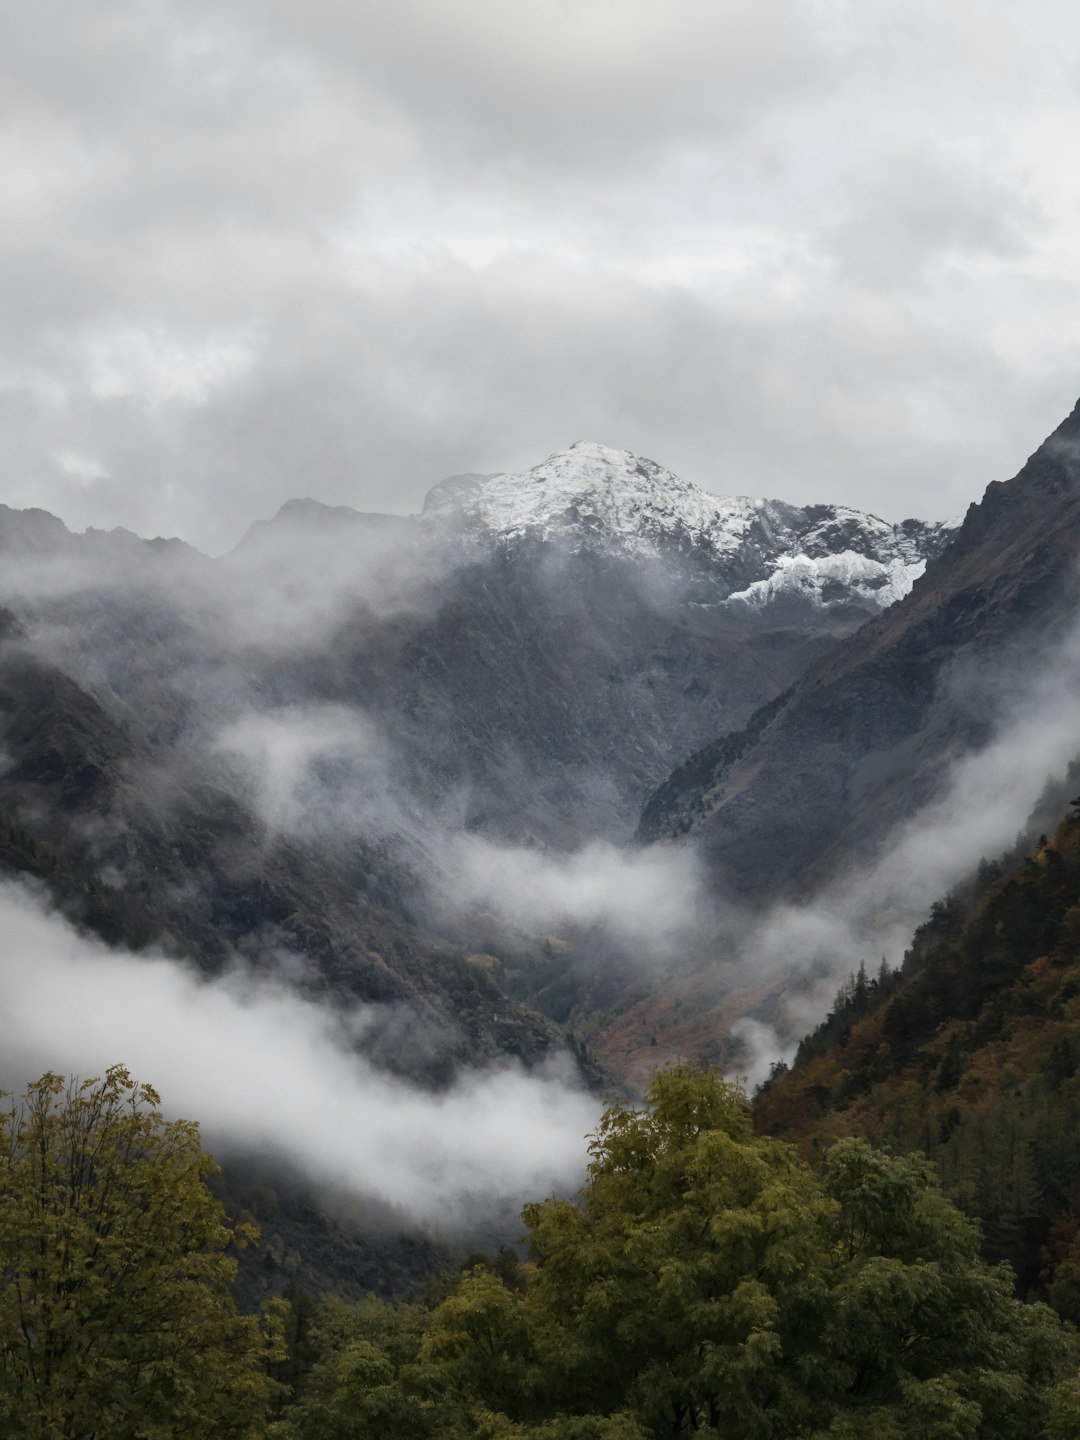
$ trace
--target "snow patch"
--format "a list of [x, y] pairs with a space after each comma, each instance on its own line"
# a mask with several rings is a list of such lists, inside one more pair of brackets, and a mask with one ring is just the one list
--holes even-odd
[[728, 597], [727, 604], [732, 607], [742, 604], [755, 609], [763, 609], [786, 594], [797, 593], [821, 605], [837, 598], [860, 598], [885, 608], [906, 596], [925, 569], [925, 560], [908, 563], [898, 556], [884, 564], [852, 551], [844, 551], [839, 554], [826, 556], [786, 555], [779, 557], [778, 567], [771, 575]]

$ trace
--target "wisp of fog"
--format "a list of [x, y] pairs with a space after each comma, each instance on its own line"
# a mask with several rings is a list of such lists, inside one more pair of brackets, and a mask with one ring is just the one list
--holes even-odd
[[208, 1147], [220, 1155], [234, 1149], [277, 1153], [326, 1186], [393, 1205], [410, 1223], [445, 1231], [472, 1229], [511, 1204], [576, 1189], [584, 1174], [586, 1135], [595, 1129], [600, 1106], [575, 1080], [571, 1063], [556, 1059], [531, 1072], [511, 1063], [472, 1072], [437, 1094], [377, 1072], [347, 1041], [365, 1022], [359, 1010], [343, 1016], [302, 997], [286, 984], [239, 969], [221, 980], [205, 981], [172, 959], [113, 951], [81, 935], [22, 886], [0, 886], [0, 920], [7, 940], [0, 960], [4, 1000], [0, 1018], [1, 1083], [14, 1091], [48, 1069], [90, 1077], [117, 1061], [158, 1088], [169, 1113], [199, 1120]]
[[563, 852], [463, 832], [451, 806], [410, 792], [401, 755], [385, 731], [355, 705], [305, 704], [243, 714], [219, 730], [210, 748], [235, 762], [263, 821], [272, 829], [305, 837], [330, 831], [372, 839], [394, 838], [424, 876], [433, 912], [444, 919], [477, 909], [492, 913], [500, 923], [540, 936], [567, 926], [580, 930], [599, 927], [644, 964], [656, 965], [697, 945], [710, 902], [703, 864], [693, 847], [679, 845], [627, 850], [600, 839]]
[[925, 919], [932, 904], [971, 874], [982, 858], [992, 859], [1007, 849], [1023, 829], [1048, 779], [1063, 776], [1080, 749], [1080, 627], [1076, 626], [1064, 642], [1035, 660], [1024, 683], [1002, 703], [990, 742], [953, 764], [939, 798], [921, 809], [902, 826], [880, 858], [846, 872], [808, 905], [775, 905], [742, 944], [743, 963], [750, 971], [797, 979], [785, 999], [786, 1021], [776, 1028], [753, 1021], [740, 1022], [736, 1029], [747, 1057], [738, 1069], [753, 1080], [763, 1079], [771, 1062], [790, 1056], [796, 1040], [823, 1017], [839, 986], [863, 961], [872, 971], [883, 955], [892, 967], [900, 963], [915, 927]]

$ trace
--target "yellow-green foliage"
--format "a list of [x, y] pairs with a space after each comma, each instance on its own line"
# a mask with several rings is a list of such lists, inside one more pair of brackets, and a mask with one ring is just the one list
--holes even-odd
[[0, 1435], [36, 1440], [165, 1440], [258, 1435], [272, 1395], [265, 1364], [275, 1356], [280, 1325], [237, 1316], [228, 1288], [236, 1267], [225, 1248], [237, 1239], [204, 1182], [213, 1165], [202, 1152], [194, 1123], [165, 1121], [151, 1086], [135, 1084], [122, 1067], [114, 1065], [103, 1079], [68, 1085], [56, 1074], [44, 1075], [0, 1121]]
[[497, 974], [503, 967], [497, 957], [487, 953], [473, 953], [466, 957], [467, 963], [472, 966], [489, 974]]
[[[1062, 1440], [1066, 1419], [1080, 1407], [1074, 1343], [1051, 1311], [1015, 1300], [1008, 1275], [980, 1261], [976, 1229], [941, 1195], [927, 1161], [889, 1157], [854, 1139], [834, 1147], [823, 1174], [815, 1171], [788, 1144], [754, 1137], [743, 1093], [712, 1073], [680, 1068], [657, 1075], [644, 1108], [612, 1106], [594, 1136], [588, 1181], [578, 1201], [553, 1199], [525, 1208], [531, 1259], [516, 1269], [472, 1265], [416, 1333], [416, 1311], [373, 1311], [339, 1336], [277, 1433], [294, 1440], [638, 1440], [839, 1440], [872, 1435], [907, 1440]], [[411, 1331], [413, 1348], [399, 1344], [403, 1325]]]

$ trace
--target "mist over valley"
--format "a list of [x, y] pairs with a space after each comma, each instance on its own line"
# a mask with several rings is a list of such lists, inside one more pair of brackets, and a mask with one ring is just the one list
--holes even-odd
[[[417, 518], [378, 516], [298, 499], [220, 558], [120, 531], [75, 534], [43, 511], [2, 513], [1, 802], [4, 868], [32, 886], [7, 900], [43, 958], [6, 1022], [12, 1070], [49, 1064], [48, 993], [77, 979], [51, 969], [49, 933], [78, 971], [79, 1069], [139, 1054], [147, 1007], [160, 1009], [175, 1059], [174, 1103], [197, 1109], [218, 1150], [272, 1148], [313, 1177], [397, 1206], [405, 1218], [454, 1230], [453, 1214], [512, 1211], [543, 1169], [554, 1187], [573, 1189], [583, 1162], [582, 1137], [606, 1087], [644, 1088], [657, 1065], [699, 1059], [760, 1080], [826, 1008], [838, 984], [867, 957], [895, 966], [933, 901], [1026, 826], [1042, 791], [1074, 758], [1072, 417], [1020, 475], [954, 525], [885, 522], [842, 507], [716, 498], [631, 453], [580, 443], [519, 476], [461, 476], [437, 486]], [[283, 1126], [267, 1073], [296, 1098], [325, 1087], [384, 1125], [340, 1159], [347, 1123]], [[458, 1105], [471, 1113], [477, 1150], [409, 1161]], [[513, 1113], [528, 1142], [515, 1162], [498, 1127]], [[222, 1072], [234, 1078], [204, 1094], [182, 1077]], [[1047, 496], [1060, 510], [1045, 544]]]
[[1080, 1416], [1080, 433], [1075, 337], [1080, 323], [1080, 24], [1069, 6], [986, 7], [628, 0], [351, 4], [189, 0], [77, 7], [40, 0], [0, 12], [0, 1436], [37, 1440], [1076, 1440]]

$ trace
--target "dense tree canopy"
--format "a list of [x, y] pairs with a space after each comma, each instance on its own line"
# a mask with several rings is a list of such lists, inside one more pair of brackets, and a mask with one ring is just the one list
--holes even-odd
[[204, 1182], [213, 1165], [201, 1149], [194, 1123], [165, 1121], [152, 1087], [137, 1084], [117, 1065], [102, 1079], [69, 1084], [56, 1074], [45, 1074], [0, 1121], [0, 1434], [36, 1440], [142, 1440], [255, 1435], [266, 1411], [271, 1387], [265, 1372], [268, 1337], [258, 1321], [238, 1316], [228, 1290], [236, 1267], [225, 1249], [236, 1237]]
[[1014, 1299], [1010, 1274], [979, 1259], [977, 1230], [942, 1195], [925, 1160], [888, 1156], [855, 1139], [835, 1146], [822, 1173], [813, 1171], [784, 1143], [752, 1136], [748, 1103], [739, 1090], [712, 1074], [682, 1068], [657, 1075], [644, 1108], [609, 1108], [594, 1140], [588, 1181], [578, 1202], [552, 1199], [525, 1209], [531, 1257], [514, 1276], [482, 1265], [468, 1270], [419, 1331], [417, 1312], [331, 1313], [322, 1361], [280, 1433], [292, 1437], [474, 1437], [478, 1440], [865, 1440], [1060, 1440], [1080, 1432], [1075, 1343], [1050, 1310]]
[[1015, 1299], [1010, 1274], [980, 1259], [978, 1230], [943, 1197], [928, 1161], [885, 1154], [852, 1137], [835, 1145], [815, 1171], [786, 1142], [753, 1136], [745, 1095], [713, 1073], [681, 1068], [656, 1075], [645, 1106], [612, 1105], [594, 1137], [587, 1183], [577, 1201], [554, 1198], [525, 1208], [529, 1256], [471, 1265], [425, 1304], [300, 1302], [290, 1315], [291, 1363], [275, 1369], [296, 1391], [271, 1421], [268, 1361], [284, 1357], [263, 1324], [238, 1316], [229, 1295], [232, 1232], [204, 1182], [210, 1166], [193, 1123], [164, 1121], [154, 1093], [116, 1066], [103, 1080], [67, 1085], [56, 1074], [43, 1076], [3, 1120], [0, 1188], [0, 1435], [36, 1440], [520, 1440], [990, 1440], [1074, 1440], [1080, 1429], [1076, 1341], [1050, 1309]]
[[857, 977], [841, 992], [832, 1016], [801, 1046], [793, 1069], [770, 1080], [754, 1104], [759, 1130], [796, 1142], [810, 1156], [850, 1133], [905, 1153], [917, 1149], [933, 1160], [949, 1197], [981, 1224], [984, 1258], [1009, 1262], [1025, 1295], [1042, 1294], [1067, 1318], [1080, 1326], [1080, 812], [1071, 814], [1030, 856], [1006, 865], [985, 863], [970, 888], [935, 905], [929, 920], [916, 934], [901, 970], [858, 996]]

